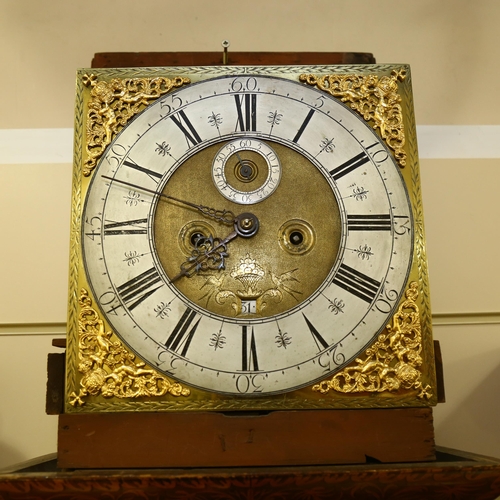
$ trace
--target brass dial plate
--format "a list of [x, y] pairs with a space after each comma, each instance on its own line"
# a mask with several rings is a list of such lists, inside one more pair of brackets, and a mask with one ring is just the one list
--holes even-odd
[[[311, 391], [314, 384], [337, 374], [364, 353], [391, 320], [410, 282], [424, 283], [418, 301], [424, 361], [431, 364], [426, 266], [422, 242], [418, 165], [413, 149], [405, 145], [401, 118], [406, 113], [395, 90], [406, 71], [386, 67], [384, 75], [393, 84], [380, 87], [371, 103], [377, 110], [382, 99], [399, 109], [397, 162], [391, 150], [364, 119], [329, 94], [345, 93], [345, 85], [361, 79], [320, 79], [284, 68], [251, 71], [247, 68], [193, 69], [175, 80], [184, 86], [167, 93], [143, 110], [116, 135], [88, 177], [74, 181], [74, 232], [77, 236], [77, 279], [70, 278], [73, 297], [81, 287], [86, 289], [104, 321], [96, 336], [117, 339], [162, 376], [182, 384], [190, 403], [172, 402], [166, 395], [155, 409], [192, 408], [226, 408], [331, 407], [345, 404]], [[386, 116], [377, 115], [376, 127], [383, 137], [389, 130]], [[354, 87], [352, 96], [367, 91], [357, 103], [368, 101], [372, 87]], [[392, 399], [375, 398], [366, 405], [393, 405]], [[69, 373], [74, 373], [74, 342], [70, 346]], [[137, 372], [148, 374], [151, 370], [134, 361]], [[78, 326], [70, 317], [71, 338]], [[417, 395], [402, 397], [418, 405]], [[410, 120], [410, 143], [415, 126]], [[388, 368], [390, 360], [377, 360]]]
[[[226, 269], [216, 272], [197, 274], [190, 279], [178, 280], [174, 284], [185, 300], [189, 300], [193, 307], [204, 309], [226, 321], [242, 321], [259, 322], [263, 319], [277, 317], [288, 312], [310, 298], [321, 286], [329, 274], [337, 257], [341, 236], [340, 212], [333, 191], [325, 178], [309, 160], [295, 151], [276, 143], [271, 146], [286, 169], [276, 192], [251, 208], [260, 221], [259, 231], [253, 238], [233, 240], [227, 247]], [[195, 154], [183, 163], [166, 182], [163, 192], [187, 199], [202, 195], [204, 204], [215, 207], [220, 206], [235, 213], [243, 211], [241, 205], [222, 198], [218, 188], [212, 180], [209, 166], [221, 147], [217, 144], [208, 147]], [[186, 258], [175, 235], [194, 218], [193, 211], [160, 198], [154, 217], [153, 231], [155, 246], [159, 261], [168, 278], [173, 278]], [[300, 252], [285, 251], [281, 243], [284, 239], [290, 247], [299, 250], [301, 245], [290, 243], [290, 233], [283, 234], [281, 226], [299, 218], [319, 235], [310, 244], [310, 250], [305, 256]], [[222, 239], [233, 229], [219, 224], [212, 236]], [[252, 313], [243, 314], [243, 304], [253, 301]], [[308, 203], [309, 199], [317, 199], [314, 204]], [[298, 193], [296, 185], [303, 186]], [[246, 137], [245, 141], [251, 143], [252, 139]]]

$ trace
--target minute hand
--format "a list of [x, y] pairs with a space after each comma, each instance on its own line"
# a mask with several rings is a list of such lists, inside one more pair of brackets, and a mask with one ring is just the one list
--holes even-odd
[[234, 225], [236, 218], [234, 213], [228, 210], [219, 210], [180, 199], [151, 189], [118, 179], [102, 175], [103, 178], [111, 181], [139, 189], [185, 205], [196, 209], [206, 216], [228, 225]]

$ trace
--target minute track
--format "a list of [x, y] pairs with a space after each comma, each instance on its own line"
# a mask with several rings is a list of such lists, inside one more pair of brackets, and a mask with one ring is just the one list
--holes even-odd
[[[125, 309], [108, 306], [110, 324], [145, 361], [158, 362], [158, 350], [162, 348], [165, 372], [192, 387], [238, 397], [260, 397], [291, 392], [340, 367], [340, 359], [350, 360], [367, 345], [376, 331], [386, 323], [392, 301], [382, 308], [373, 307], [387, 279], [398, 291], [406, 279], [411, 238], [395, 238], [391, 206], [397, 206], [398, 218], [410, 229], [412, 221], [398, 171], [389, 156], [378, 164], [373, 158], [374, 149], [386, 151], [370, 129], [346, 107], [302, 85], [279, 78], [235, 76], [201, 81], [165, 97], [163, 111], [154, 104], [120, 133], [124, 156], [102, 161], [94, 178], [87, 208], [94, 219], [92, 238], [84, 245], [96, 295], [108, 298], [110, 285], [116, 287]], [[241, 204], [224, 198], [212, 179], [211, 165], [220, 150], [229, 160], [221, 164], [229, 187], [243, 199], [264, 183], [269, 166], [260, 160], [272, 151], [281, 165], [281, 179], [275, 191], [260, 193], [264, 199], [244, 206], [260, 222], [259, 232], [248, 239], [240, 235], [227, 239], [235, 232], [230, 228], [242, 213]], [[226, 244], [224, 260], [211, 267], [202, 264], [216, 253], [204, 255], [195, 243], [211, 237]], [[264, 155], [250, 155], [247, 141], [251, 141]], [[330, 354], [341, 341], [341, 357]], [[238, 154], [222, 150], [232, 143]], [[90, 258], [101, 250], [102, 261]], [[393, 248], [397, 255], [388, 255], [384, 248]], [[132, 166], [122, 160], [133, 157]], [[367, 245], [372, 251], [360, 252]], [[140, 329], [145, 335], [133, 336]]]

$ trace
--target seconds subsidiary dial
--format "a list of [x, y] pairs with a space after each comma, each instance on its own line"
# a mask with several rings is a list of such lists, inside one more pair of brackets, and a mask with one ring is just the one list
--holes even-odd
[[387, 148], [362, 119], [338, 101], [314, 89], [290, 80], [260, 75], [230, 75], [197, 82], [159, 99], [126, 125], [107, 150], [94, 173], [85, 202], [81, 238], [87, 280], [105, 318], [117, 335], [141, 358], [165, 374], [196, 388], [232, 395], [261, 396], [293, 391], [332, 374], [358, 355], [386, 325], [405, 288], [412, 261], [413, 225], [410, 201], [398, 167]]

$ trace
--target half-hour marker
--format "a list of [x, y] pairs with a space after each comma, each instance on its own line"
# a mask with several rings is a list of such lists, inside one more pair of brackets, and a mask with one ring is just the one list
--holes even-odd
[[329, 172], [335, 181], [339, 180], [342, 177], [361, 166], [369, 161], [368, 155], [363, 151], [357, 155], [342, 164]]
[[187, 353], [201, 318], [189, 329], [196, 316], [196, 312], [190, 308], [188, 306], [185, 311], [172, 331], [165, 344], [166, 347], [172, 351], [176, 352], [182, 356], [186, 356]]
[[382, 283], [344, 264], [342, 264], [331, 283], [333, 283], [366, 302], [371, 303], [376, 296]]
[[144, 219], [140, 219], [118, 222], [113, 222], [104, 224], [104, 236], [117, 235], [147, 234], [147, 220], [145, 217]]
[[242, 327], [242, 371], [258, 371], [259, 369], [257, 354], [255, 337], [253, 327], [250, 336], [248, 334], [248, 328], [245, 324]]
[[390, 214], [369, 214], [363, 215], [351, 214], [347, 216], [348, 231], [389, 231], [392, 229], [391, 218]]
[[183, 133], [184, 134], [189, 147], [199, 144], [202, 140], [201, 138], [192, 124], [183, 110], [178, 111], [179, 116], [173, 115], [171, 117], [172, 121], [176, 124]]
[[257, 115], [256, 111], [257, 101], [257, 94], [245, 94], [241, 96], [234, 95], [237, 112], [237, 116], [236, 131], [238, 128], [242, 131], [257, 131], [256, 125]]
[[303, 133], [310, 121], [315, 111], [314, 109], [310, 109], [307, 115], [293, 139], [293, 142], [296, 143], [298, 142]]

